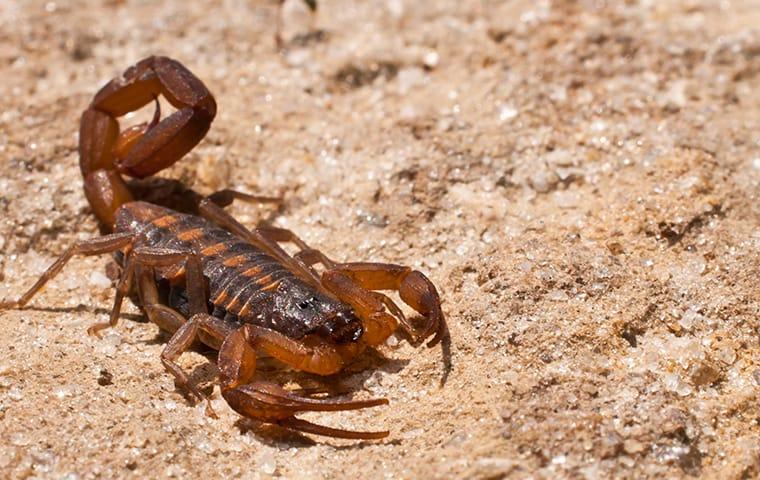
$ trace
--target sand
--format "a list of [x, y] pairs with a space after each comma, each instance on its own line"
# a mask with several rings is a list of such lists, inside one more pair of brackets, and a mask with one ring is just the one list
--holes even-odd
[[[438, 285], [451, 333], [449, 374], [440, 348], [412, 348], [400, 334], [328, 382], [360, 398], [387, 397], [391, 405], [358, 412], [303, 415], [312, 421], [344, 428], [391, 430], [388, 440], [359, 442], [295, 434], [240, 419], [219, 396], [213, 352], [189, 352], [180, 362], [212, 397], [219, 419], [205, 417], [203, 407], [182, 394], [158, 361], [166, 338], [129, 303], [119, 325], [98, 339], [85, 334], [87, 325], [106, 320], [113, 296], [106, 256], [75, 259], [26, 309], [0, 312], [0, 476], [7, 478], [607, 478], [755, 478], [760, 475], [760, 114], [760, 5], [757, 1], [611, 2], [574, 1], [321, 1], [313, 22], [300, 2], [288, 1], [284, 14], [285, 51], [275, 49], [276, 2], [252, 1], [6, 1], [0, 6], [0, 298], [18, 295], [72, 242], [98, 235], [98, 227], [83, 196], [76, 152], [79, 115], [101, 85], [143, 57], [156, 53], [177, 58], [204, 80], [220, 107], [207, 139], [165, 174], [205, 194], [226, 187], [287, 198], [281, 212], [239, 204], [230, 210], [248, 226], [263, 220], [291, 229], [335, 259], [404, 263], [425, 272]], [[299, 383], [318, 381], [272, 368], [262, 374]], [[123, 121], [126, 125], [151, 116], [149, 108]]]

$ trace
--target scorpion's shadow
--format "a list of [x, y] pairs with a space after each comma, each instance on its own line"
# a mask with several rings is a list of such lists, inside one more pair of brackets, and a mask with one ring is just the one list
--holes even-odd
[[[352, 440], [350, 444], [336, 445], [334, 439], [329, 441], [317, 440], [304, 434], [275, 425], [268, 424], [245, 418], [240, 418], [235, 424], [238, 428], [241, 434], [250, 433], [261, 443], [273, 447], [281, 448], [286, 447], [308, 448], [323, 445], [328, 445], [337, 450], [360, 450], [370, 446], [385, 445], [400, 445], [402, 440], [389, 438], [380, 441], [376, 440], [364, 440], [360, 441]], [[321, 439], [326, 437], [317, 437]]]

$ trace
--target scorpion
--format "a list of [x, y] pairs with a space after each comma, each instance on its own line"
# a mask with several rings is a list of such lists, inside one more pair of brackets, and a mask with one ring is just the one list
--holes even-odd
[[[122, 175], [143, 180], [176, 163], [205, 137], [216, 114], [215, 99], [201, 80], [179, 62], [168, 57], [152, 56], [140, 61], [100, 88], [81, 117], [78, 148], [85, 195], [104, 232], [102, 236], [75, 242], [16, 300], [0, 302], [0, 309], [23, 308], [72, 257], [112, 253], [120, 267], [109, 321], [92, 324], [87, 333], [98, 336], [101, 330], [117, 325], [124, 296], [132, 296], [148, 319], [171, 335], [160, 356], [163, 366], [174, 377], [176, 386], [206, 404], [206, 414], [216, 418], [209, 398], [196, 387], [176, 361], [198, 340], [217, 352], [218, 380], [222, 396], [230, 407], [244, 417], [301, 432], [348, 439], [380, 439], [389, 435], [389, 431], [352, 431], [315, 424], [296, 416], [303, 412], [356, 410], [388, 404], [385, 398], [358, 400], [302, 394], [256, 377], [257, 357], [269, 356], [293, 369], [323, 376], [335, 374], [364, 350], [381, 345], [399, 326], [414, 347], [431, 337], [427, 344], [430, 348], [449, 336], [436, 286], [422, 273], [407, 266], [379, 263], [338, 263], [310, 246], [289, 230], [263, 225], [249, 230], [223, 209], [234, 201], [261, 202], [278, 201], [278, 197], [263, 197], [226, 189], [205, 197], [193, 192], [191, 206], [181, 210], [142, 200]], [[155, 102], [153, 120], [120, 131], [118, 118], [148, 105]], [[422, 321], [410, 322], [392, 299], [378, 290], [396, 291], [402, 301], [423, 317]], [[177, 109], [171, 115], [161, 118], [159, 95]], [[281, 244], [290, 242], [299, 250], [291, 256]]]

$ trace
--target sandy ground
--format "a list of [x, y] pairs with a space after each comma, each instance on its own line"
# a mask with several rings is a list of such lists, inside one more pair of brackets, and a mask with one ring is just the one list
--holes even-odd
[[[286, 193], [286, 207], [272, 219], [338, 259], [386, 261], [412, 265], [427, 273], [440, 288], [451, 332], [451, 370], [444, 385], [441, 349], [414, 349], [398, 337], [333, 380], [361, 398], [388, 397], [391, 406], [353, 413], [306, 415], [313, 421], [346, 428], [391, 429], [387, 441], [356, 442], [297, 435], [244, 421], [228, 408], [214, 386], [214, 356], [188, 352], [181, 362], [212, 395], [220, 419], [213, 420], [177, 390], [158, 360], [165, 337], [130, 304], [120, 325], [100, 340], [85, 335], [87, 325], [106, 319], [113, 292], [104, 273], [108, 258], [77, 259], [27, 309], [0, 313], [0, 476], [14, 478], [178, 477], [183, 478], [547, 478], [654, 477], [757, 478], [760, 474], [760, 201], [760, 1], [611, 2], [531, 1], [322, 1], [314, 26], [323, 33], [308, 35], [309, 17], [296, 1], [285, 8], [287, 51], [278, 55], [274, 46], [275, 2], [222, 0], [203, 2], [96, 1], [62, 2], [8, 0], [0, 4], [0, 297], [16, 296], [70, 243], [99, 232], [81, 191], [76, 149], [79, 115], [101, 84], [144, 56], [161, 53], [179, 59], [205, 81], [217, 98], [220, 111], [206, 140], [167, 174], [204, 193], [228, 186], [259, 193]], [[257, 208], [241, 206], [232, 211], [250, 225], [263, 215]], [[126, 122], [151, 116], [148, 108]]]

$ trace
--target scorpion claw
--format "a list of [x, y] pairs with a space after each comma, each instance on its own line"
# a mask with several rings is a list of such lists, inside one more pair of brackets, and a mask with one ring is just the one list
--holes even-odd
[[[290, 413], [301, 411], [337, 411], [354, 410], [389, 404], [386, 398], [362, 400], [338, 400], [303, 397], [292, 393], [270, 382], [255, 381], [235, 388], [225, 392], [225, 398], [236, 400], [235, 403], [245, 403], [260, 409], [286, 411]], [[243, 398], [234, 398], [233, 392], [245, 397]]]
[[348, 439], [356, 439], [373, 440], [385, 438], [389, 435], [389, 431], [377, 431], [373, 432], [365, 431], [357, 431], [338, 429], [316, 424], [307, 421], [296, 417], [290, 417], [277, 421], [276, 424], [282, 427], [293, 430], [319, 435]]
[[341, 438], [362, 439], [384, 438], [389, 432], [361, 432], [337, 429], [314, 424], [295, 417], [295, 413], [309, 411], [338, 411], [355, 410], [388, 404], [388, 399], [345, 400], [318, 399], [300, 396], [292, 393], [270, 382], [254, 381], [254, 382], [227, 390], [223, 390], [223, 396], [230, 406], [239, 413], [247, 417], [264, 422], [277, 424], [286, 428], [316, 434]]

